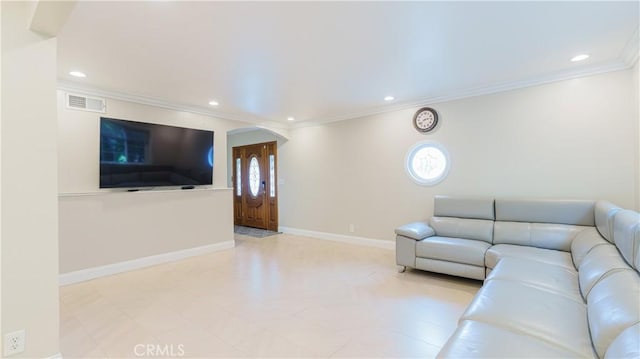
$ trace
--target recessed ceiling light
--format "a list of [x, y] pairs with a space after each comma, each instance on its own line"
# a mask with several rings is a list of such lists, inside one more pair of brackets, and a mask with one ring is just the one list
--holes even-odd
[[216, 101], [211, 101], [210, 100], [209, 105], [213, 106], [217, 106], [220, 104]]
[[590, 57], [589, 56], [588, 54], [581, 54], [576, 56], [575, 55], [572, 59], [571, 57], [571, 62], [577, 62], [582, 61]]
[[80, 78], [85, 78], [86, 76], [87, 75], [82, 72], [78, 71], [73, 71], [69, 72], [69, 75]]
[[395, 98], [392, 96], [387, 96], [383, 98], [385, 99], [383, 100], [388, 101], [393, 101]]
[[288, 117], [287, 120], [289, 121], [293, 121], [296, 119], [293, 117]]

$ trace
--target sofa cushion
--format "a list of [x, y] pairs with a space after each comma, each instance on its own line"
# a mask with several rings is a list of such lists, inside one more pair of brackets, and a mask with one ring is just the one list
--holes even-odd
[[426, 223], [422, 222], [415, 222], [406, 224], [395, 229], [395, 233], [402, 236], [417, 240], [420, 240], [434, 235], [435, 233], [433, 229]]
[[609, 242], [613, 242], [613, 220], [614, 216], [621, 208], [609, 202], [605, 201], [597, 201], [594, 210], [595, 222], [597, 229], [602, 236]]
[[524, 333], [478, 321], [464, 320], [459, 326], [438, 354], [438, 358], [569, 358], [583, 355], [569, 349]]
[[547, 290], [573, 298], [577, 300], [583, 300], [580, 292], [580, 288], [578, 282], [578, 274], [575, 270], [562, 266], [544, 263], [535, 260], [523, 258], [513, 258], [507, 257], [500, 260], [496, 266], [487, 277], [486, 281], [495, 280], [505, 280], [517, 282]]
[[471, 219], [448, 217], [431, 217], [430, 224], [437, 236], [473, 239], [483, 241], [488, 243], [492, 243], [494, 222], [490, 220]]
[[474, 320], [501, 327], [505, 329], [538, 338], [575, 353], [581, 356], [593, 356], [593, 352], [587, 319], [587, 308], [580, 298], [572, 298], [543, 289], [518, 282], [494, 279], [486, 283], [480, 290], [462, 316], [460, 320]]
[[594, 347], [599, 357], [603, 357], [611, 344], [623, 331], [640, 322], [640, 278], [637, 271], [632, 270], [623, 270], [611, 274], [599, 281], [589, 293], [587, 300], [588, 320]]
[[578, 269], [584, 258], [594, 247], [605, 244], [610, 244], [600, 234], [600, 232], [594, 228], [587, 228], [576, 235], [575, 239], [571, 242], [571, 254], [573, 262], [575, 267]]
[[434, 216], [480, 219], [494, 220], [494, 198], [467, 198], [443, 196], [439, 195], [434, 197]]
[[640, 322], [626, 329], [619, 335], [616, 338], [610, 345], [605, 354], [604, 358], [607, 359], [635, 359], [640, 358]]
[[479, 266], [484, 266], [484, 261], [485, 253], [490, 246], [490, 244], [482, 241], [458, 238], [434, 236], [425, 239], [416, 243], [416, 256], [419, 257], [435, 259]]
[[583, 298], [587, 298], [588, 294], [597, 283], [608, 275], [621, 270], [633, 270], [627, 264], [621, 256], [617, 248], [614, 245], [608, 244], [593, 248], [585, 257], [579, 268], [579, 276], [580, 288]]
[[537, 199], [495, 199], [496, 221], [526, 222], [547, 223], [565, 224], [584, 226], [594, 226], [594, 202], [587, 200], [559, 200]]
[[589, 227], [559, 224], [537, 223], [515, 222], [495, 222], [493, 244], [512, 244], [557, 250], [570, 251], [572, 242], [577, 234]]
[[627, 262], [636, 269], [640, 269], [640, 254], [638, 253], [640, 250], [640, 214], [637, 212], [629, 210], [622, 210], [617, 212], [614, 218], [613, 237], [615, 244], [618, 248]]
[[570, 254], [566, 252], [532, 247], [506, 244], [497, 244], [488, 249], [485, 255], [485, 265], [489, 268], [494, 268], [500, 259], [506, 257], [510, 257], [530, 259], [545, 263], [563, 266], [570, 269], [575, 269]]

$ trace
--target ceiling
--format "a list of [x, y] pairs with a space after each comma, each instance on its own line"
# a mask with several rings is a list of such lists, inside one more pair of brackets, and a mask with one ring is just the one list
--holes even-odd
[[[63, 86], [96, 90], [213, 114], [221, 117], [260, 123], [267, 121], [288, 125], [287, 117], [294, 116], [296, 124], [335, 121], [398, 108], [423, 104], [628, 67], [637, 59], [640, 2], [255, 2], [187, 2], [145, 1], [141, 2], [78, 2], [58, 37], [58, 77]], [[568, 59], [585, 52], [592, 56], [576, 64]], [[67, 73], [76, 69], [87, 74], [85, 79], [74, 79]], [[212, 99], [220, 102], [217, 108], [207, 105]], [[383, 97], [393, 95], [395, 101], [385, 102]]]

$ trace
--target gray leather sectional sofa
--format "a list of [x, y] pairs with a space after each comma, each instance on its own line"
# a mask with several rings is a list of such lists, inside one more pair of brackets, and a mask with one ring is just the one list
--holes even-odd
[[407, 267], [482, 280], [484, 284], [460, 319], [457, 329], [439, 353], [439, 357], [543, 357], [640, 358], [640, 214], [603, 201], [494, 199], [488, 198], [457, 198], [437, 196], [435, 200], [434, 216], [428, 223], [418, 222], [396, 228], [396, 259], [402, 269]]

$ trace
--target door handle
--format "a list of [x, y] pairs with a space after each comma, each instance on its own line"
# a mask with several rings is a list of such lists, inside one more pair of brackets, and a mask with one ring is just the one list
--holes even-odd
[[264, 181], [260, 182], [262, 183], [263, 191], [266, 191], [266, 182]]

